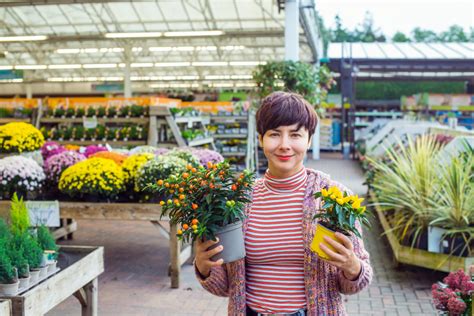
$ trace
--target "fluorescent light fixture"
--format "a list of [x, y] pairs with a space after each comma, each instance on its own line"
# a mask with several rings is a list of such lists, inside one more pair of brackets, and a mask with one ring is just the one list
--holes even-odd
[[195, 48], [197, 49], [195, 50], [202, 51], [216, 51], [217, 49], [217, 47], [215, 46], [199, 46]]
[[253, 76], [251, 75], [233, 75], [232, 74], [231, 79], [253, 79]]
[[231, 79], [231, 76], [229, 75], [207, 75], [206, 77], [205, 75], [205, 80], [222, 80]]
[[223, 46], [219, 48], [222, 50], [241, 50], [245, 49], [245, 46], [237, 45], [239, 46]]
[[213, 30], [209, 31], [185, 31], [169, 32], [165, 32], [164, 35], [166, 37], [183, 37], [202, 36], [219, 36], [224, 34], [224, 32], [220, 30]]
[[47, 66], [45, 65], [17, 65], [13, 68], [20, 70], [42, 70], [47, 68]]
[[194, 62], [193, 61], [192, 66], [227, 66], [228, 64], [228, 62]]
[[238, 87], [255, 87], [257, 86], [256, 83], [250, 82], [246, 83], [240, 82], [238, 83], [236, 83], [235, 86]]
[[134, 68], [146, 68], [153, 67], [154, 65], [154, 63], [131, 63], [131, 67]]
[[165, 52], [172, 51], [173, 49], [173, 47], [149, 47], [148, 50], [152, 52]]
[[48, 39], [48, 37], [46, 36], [41, 35], [37, 36], [14, 36], [0, 37], [0, 42], [13, 42], [32, 41], [42, 41]]
[[81, 49], [75, 48], [71, 49], [58, 49], [57, 48], [56, 53], [63, 54], [76, 54], [81, 52]]
[[13, 68], [13, 66], [4, 66], [0, 65], [0, 70], [12, 70]]
[[162, 63], [155, 63], [155, 67], [186, 67], [191, 65], [191, 63], [189, 62], [164, 62]]
[[266, 62], [254, 61], [232, 61], [228, 64], [230, 64], [230, 66], [253, 66], [262, 65], [266, 64]]
[[210, 85], [213, 87], [227, 87], [231, 88], [229, 87], [234, 87], [234, 84], [232, 83], [214, 83]]
[[162, 47], [148, 47], [149, 51], [154, 52], [159, 52], [180, 51], [195, 51], [193, 50], [200, 51], [216, 51], [218, 47], [214, 46], [172, 46], [174, 47], [168, 46], [164, 46]]
[[173, 50], [180, 51], [193, 51], [196, 49], [192, 46], [180, 46], [178, 47], [173, 47]]
[[144, 49], [142, 47], [132, 47], [132, 52], [140, 52]]
[[50, 65], [49, 64], [48, 69], [80, 69], [82, 66], [79, 64], [58, 64], [56, 65]]
[[199, 87], [199, 84], [181, 83], [167, 84], [159, 83], [157, 84], [150, 84], [149, 87], [152, 88], [188, 88]]
[[23, 81], [23, 79], [21, 78], [17, 78], [15, 79], [0, 79], [0, 83], [22, 83]]
[[83, 64], [83, 68], [87, 69], [96, 68], [117, 68], [117, 64], [111, 63], [109, 64]]
[[178, 76], [178, 79], [181, 80], [199, 80], [200, 77], [196, 75], [190, 75], [188, 76]]
[[160, 37], [162, 36], [162, 32], [132, 32], [128, 33], [106, 33], [104, 36], [107, 38], [143, 38]]

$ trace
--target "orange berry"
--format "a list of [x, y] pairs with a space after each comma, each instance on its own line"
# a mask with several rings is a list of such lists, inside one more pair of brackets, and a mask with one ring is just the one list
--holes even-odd
[[179, 203], [179, 200], [178, 199], [174, 199], [173, 202], [175, 203]]
[[192, 170], [192, 168], [193, 168], [191, 164], [188, 164], [186, 167], [187, 170]]
[[192, 168], [191, 170], [193, 173], [197, 171], [197, 169], [196, 168]]
[[193, 225], [191, 226], [193, 230], [197, 230], [198, 226], [197, 228], [197, 225]]
[[162, 206], [166, 203], [164, 201], [160, 201], [160, 205]]
[[182, 228], [185, 230], [187, 230], [189, 227], [189, 225], [187, 224], [183, 224]]
[[[194, 203], [192, 203], [192, 207], [194, 211], [195, 210], [198, 208], [198, 205]], [[194, 222], [196, 220], [193, 220], [193, 224]]]
[[171, 186], [170, 185], [169, 183], [165, 183], [165, 187], [167, 188]]
[[189, 174], [187, 173], [183, 173], [182, 175], [183, 179], [187, 179], [189, 176]]
[[198, 220], [197, 219], [193, 219], [191, 224], [193, 225], [197, 225], [198, 224]]
[[232, 190], [235, 191], [237, 190], [237, 187], [234, 183], [231, 187]]
[[175, 184], [174, 186], [175, 188], [179, 188], [179, 184]]
[[185, 195], [179, 195], [179, 199], [182, 200], [186, 199], [185, 198]]
[[174, 190], [169, 190], [169, 193], [172, 194], [176, 191]]
[[209, 169], [213, 167], [213, 164], [210, 160], [207, 164], [207, 166]]
[[209, 187], [212, 189], [216, 188], [215, 187], [213, 183], [210, 183]]
[[158, 179], [157, 184], [161, 186], [162, 184], [163, 186], [163, 180], [159, 180]]
[[179, 192], [181, 193], [184, 192], [184, 188], [179, 188]]
[[183, 233], [183, 231], [182, 230], [178, 230], [177, 233], [177, 235], [182, 235]]

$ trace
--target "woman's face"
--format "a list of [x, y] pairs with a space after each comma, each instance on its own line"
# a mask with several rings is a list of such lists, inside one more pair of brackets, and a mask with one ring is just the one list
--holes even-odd
[[297, 173], [303, 166], [303, 160], [310, 144], [309, 134], [305, 127], [297, 128], [298, 123], [288, 126], [280, 126], [275, 129], [268, 130], [263, 136], [259, 135], [259, 140], [265, 155], [268, 160], [268, 166], [271, 175], [278, 178], [284, 178], [289, 177]]

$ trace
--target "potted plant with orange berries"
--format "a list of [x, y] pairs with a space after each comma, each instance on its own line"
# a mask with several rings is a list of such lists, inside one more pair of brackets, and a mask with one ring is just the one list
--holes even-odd
[[314, 198], [321, 198], [322, 209], [313, 216], [313, 220], [318, 220], [314, 237], [311, 246], [312, 251], [316, 252], [318, 256], [324, 259], [329, 259], [326, 253], [319, 248], [321, 242], [330, 249], [334, 251], [336, 250], [324, 240], [324, 235], [332, 239], [339, 242], [335, 235], [336, 231], [348, 236], [352, 233], [361, 239], [361, 235], [355, 225], [357, 221], [370, 228], [370, 222], [367, 217], [366, 207], [361, 205], [363, 198], [360, 198], [356, 195], [348, 195], [345, 191], [343, 194], [337, 186], [333, 186], [328, 189], [323, 188], [322, 190], [314, 194]]
[[231, 262], [245, 257], [245, 250], [242, 232], [242, 221], [245, 216], [245, 205], [250, 202], [250, 191], [254, 178], [254, 174], [247, 170], [236, 176], [230, 168], [230, 164], [226, 161], [215, 164], [208, 162], [207, 167], [187, 165], [186, 172], [172, 175], [168, 178], [159, 180], [155, 184], [148, 186], [154, 191], [167, 196], [166, 200], [161, 201], [162, 211], [162, 216], [168, 216], [171, 224], [179, 225], [178, 237], [187, 242], [199, 238], [206, 240], [219, 238], [219, 243], [214, 246], [223, 245], [225, 249], [213, 258], [214, 261], [222, 258], [225, 262]]

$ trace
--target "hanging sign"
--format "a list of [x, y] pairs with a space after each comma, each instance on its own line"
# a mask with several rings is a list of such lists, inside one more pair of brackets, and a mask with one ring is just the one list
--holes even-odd
[[83, 117], [83, 124], [84, 128], [88, 129], [92, 129], [97, 127], [98, 123], [97, 121], [97, 117]]

